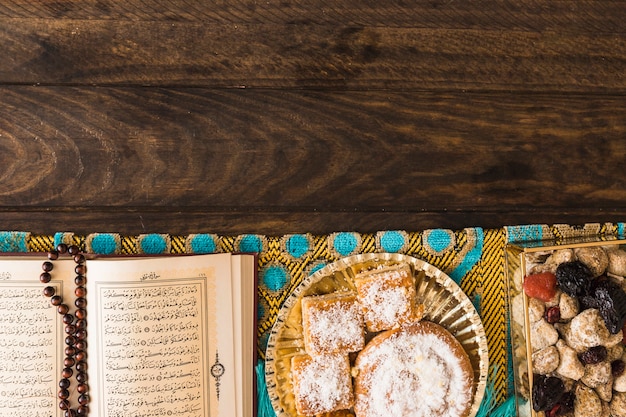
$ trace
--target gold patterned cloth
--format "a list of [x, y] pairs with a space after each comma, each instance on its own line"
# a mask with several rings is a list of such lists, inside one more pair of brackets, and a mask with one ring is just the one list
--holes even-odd
[[381, 231], [376, 233], [339, 232], [326, 235], [294, 234], [273, 237], [253, 234], [226, 236], [211, 234], [192, 234], [184, 237], [164, 234], [150, 234], [135, 236], [123, 236], [113, 233], [98, 233], [82, 236], [67, 232], [59, 232], [52, 236], [33, 235], [27, 232], [0, 232], [0, 252], [32, 252], [47, 251], [62, 242], [78, 244], [85, 252], [108, 254], [137, 254], [237, 252], [253, 252], [258, 254], [258, 349], [262, 358], [269, 333], [284, 301], [304, 278], [326, 265], [343, 257], [363, 253], [386, 252], [401, 253], [421, 259], [442, 270], [458, 283], [473, 302], [482, 318], [488, 341], [492, 387], [497, 403], [501, 403], [512, 391], [508, 357], [507, 292], [505, 269], [505, 247], [508, 242], [530, 241], [550, 239], [554, 240], [583, 235], [623, 235], [625, 223], [604, 223], [579, 226], [559, 225], [539, 225], [509, 226], [498, 229], [467, 228], [462, 230], [432, 229], [415, 232], [400, 230]]

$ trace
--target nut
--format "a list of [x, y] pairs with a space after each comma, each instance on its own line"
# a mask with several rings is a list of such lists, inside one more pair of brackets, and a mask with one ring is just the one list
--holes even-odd
[[626, 393], [618, 392], [614, 394], [610, 404], [610, 412], [612, 417], [626, 417]]
[[549, 346], [532, 354], [533, 372], [538, 374], [545, 375], [555, 371], [560, 363], [559, 353], [556, 346]]
[[565, 293], [562, 293], [560, 299], [559, 306], [560, 310], [561, 320], [567, 321], [570, 320], [579, 314], [580, 307], [577, 298], [571, 296]]
[[585, 369], [579, 359], [576, 351], [570, 347], [562, 340], [558, 340], [556, 344], [560, 359], [560, 362], [556, 370], [556, 373], [561, 376], [574, 380], [579, 380], [585, 373]]
[[626, 276], [626, 251], [620, 249], [614, 250], [607, 251], [608, 260], [608, 264], [607, 271], [612, 274], [620, 276]]
[[595, 391], [584, 385], [580, 384], [576, 386], [575, 392], [574, 413], [574, 417], [601, 417], [603, 412], [602, 403]]
[[582, 248], [577, 248], [574, 252], [578, 260], [587, 266], [595, 278], [596, 277], [602, 275], [607, 269], [609, 262], [608, 256], [605, 250], [600, 247], [584, 247]]
[[558, 333], [553, 326], [542, 318], [531, 325], [530, 336], [533, 351], [537, 351], [554, 344], [560, 339]]
[[581, 380], [584, 384], [591, 388], [597, 388], [597, 387], [608, 383], [611, 378], [611, 366], [609, 362], [600, 362], [598, 363], [585, 365], [585, 372]]

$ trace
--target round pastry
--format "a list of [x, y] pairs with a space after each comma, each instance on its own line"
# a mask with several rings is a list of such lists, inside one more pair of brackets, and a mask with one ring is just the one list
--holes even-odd
[[474, 387], [473, 369], [468, 355], [455, 337], [440, 325], [425, 320], [396, 329], [385, 331], [374, 337], [359, 354], [355, 364], [356, 376], [354, 386], [356, 401], [354, 409], [357, 417], [387, 417], [392, 416], [415, 417], [466, 417], [470, 410]]

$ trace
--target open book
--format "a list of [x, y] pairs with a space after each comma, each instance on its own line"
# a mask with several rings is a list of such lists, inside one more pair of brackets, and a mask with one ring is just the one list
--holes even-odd
[[[253, 255], [211, 254], [183, 256], [99, 258], [87, 259], [87, 359], [90, 417], [142, 416], [229, 417], [249, 417], [253, 415], [254, 388], [256, 261]], [[64, 357], [65, 335], [62, 317], [42, 291], [45, 285], [52, 285], [68, 305], [74, 306], [74, 269], [76, 265], [71, 258], [62, 257], [55, 261], [51, 283], [43, 285], [39, 280], [45, 256], [0, 257], [0, 416], [31, 417], [62, 417], [57, 396]], [[77, 397], [70, 386], [71, 399]]]

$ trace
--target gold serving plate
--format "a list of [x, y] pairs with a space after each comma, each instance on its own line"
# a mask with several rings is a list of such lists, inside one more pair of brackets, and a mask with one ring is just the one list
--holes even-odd
[[[288, 298], [281, 309], [269, 338], [266, 354], [266, 383], [272, 405], [278, 417], [294, 417], [299, 416], [295, 408], [295, 401], [290, 374], [291, 357], [305, 352], [301, 316], [301, 300], [303, 296], [328, 294], [337, 291], [356, 291], [353, 281], [357, 274], [383, 266], [390, 266], [398, 264], [409, 264], [415, 276], [418, 301], [425, 306], [424, 319], [441, 325], [452, 333], [460, 342], [469, 356], [473, 367], [475, 386], [470, 416], [474, 416], [478, 410], [484, 395], [488, 373], [488, 350], [486, 337], [480, 317], [469, 299], [457, 284], [447, 275], [433, 266], [419, 259], [401, 254], [373, 253], [347, 257], [326, 266], [305, 279]], [[366, 335], [367, 340], [373, 335]]]

